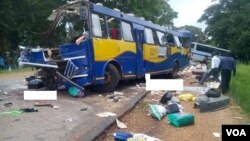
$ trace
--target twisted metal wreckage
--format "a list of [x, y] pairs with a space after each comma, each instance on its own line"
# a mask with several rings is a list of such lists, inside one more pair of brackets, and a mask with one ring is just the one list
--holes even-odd
[[[87, 49], [79, 47], [77, 48], [73, 45], [62, 45], [57, 48], [49, 49], [51, 48], [32, 48], [21, 46], [19, 46], [21, 50], [19, 65], [28, 65], [36, 68], [38, 71], [36, 75], [25, 79], [29, 82], [28, 83], [35, 79], [37, 83], [41, 84], [37, 84], [36, 89], [43, 85], [47, 89], [57, 89], [58, 86], [62, 84], [69, 86], [74, 86], [78, 88], [84, 92], [84, 87], [74, 82], [74, 78], [79, 78], [87, 75], [89, 65], [87, 61], [89, 57], [87, 54]], [[47, 18], [49, 21], [53, 21], [50, 27], [46, 32], [46, 36], [49, 36], [61, 23], [64, 17], [70, 15], [79, 15], [81, 21], [87, 21], [89, 4], [88, 1], [76, 0], [77, 1], [69, 2], [62, 6], [57, 9]], [[82, 67], [80, 68], [75, 65], [76, 64], [71, 61], [76, 59], [79, 60], [77, 63], [81, 63]], [[88, 42], [83, 43], [88, 45]], [[85, 36], [89, 36], [86, 33]]]

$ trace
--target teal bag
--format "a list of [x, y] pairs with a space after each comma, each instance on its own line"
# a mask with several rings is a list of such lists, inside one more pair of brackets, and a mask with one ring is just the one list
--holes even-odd
[[180, 127], [188, 125], [194, 124], [194, 116], [193, 114], [189, 114], [181, 112], [179, 113], [168, 114], [167, 118], [171, 125], [175, 126], [176, 127]]
[[149, 112], [152, 117], [158, 120], [161, 120], [166, 114], [166, 108], [160, 105], [157, 105], [149, 104]]

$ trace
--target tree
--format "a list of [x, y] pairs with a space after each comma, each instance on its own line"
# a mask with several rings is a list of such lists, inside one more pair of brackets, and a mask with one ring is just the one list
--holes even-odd
[[250, 1], [248, 0], [220, 0], [215, 4], [206, 9], [204, 14], [203, 14], [199, 20], [199, 22], [205, 21], [207, 25], [206, 32], [209, 36], [212, 36], [212, 39], [219, 47], [232, 50], [236, 57], [244, 62], [248, 62], [250, 59], [250, 54], [249, 56], [250, 48], [250, 26], [249, 28], [250, 22]]
[[155, 1], [149, 0], [91, 0], [91, 2], [97, 3], [101, 3], [105, 6], [109, 7], [110, 8], [117, 8], [126, 13], [132, 13], [139, 17], [144, 17], [145, 19], [161, 25], [173, 25], [173, 19], [177, 17], [177, 12], [173, 11], [173, 10], [167, 2], [169, 0], [153, 0]]
[[[51, 23], [47, 19], [51, 12], [60, 5], [66, 3], [66, 0], [0, 0], [0, 54], [4, 52], [9, 51], [17, 50], [18, 45], [39, 46], [44, 47], [42, 46], [50, 47], [54, 44], [60, 41], [62, 37], [56, 33], [48, 38], [44, 38], [47, 36], [44, 36]], [[106, 6], [110, 8], [116, 8], [120, 9], [123, 13], [133, 13], [137, 16], [143, 17], [147, 20], [164, 25], [172, 25], [172, 19], [177, 17], [177, 13], [173, 11], [167, 2], [167, 0], [153, 0], [155, 1], [147, 0], [89, 0], [94, 3], [101, 2]]]
[[208, 38], [206, 34], [202, 32], [202, 29], [194, 26], [189, 25], [185, 25], [185, 26], [180, 27], [177, 29], [182, 29], [190, 31], [192, 34], [192, 41], [195, 42], [203, 43], [207, 43]]

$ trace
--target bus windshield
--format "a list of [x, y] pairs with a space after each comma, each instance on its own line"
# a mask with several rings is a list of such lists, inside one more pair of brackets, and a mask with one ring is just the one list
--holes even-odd
[[54, 35], [53, 37], [54, 41], [60, 44], [62, 44], [66, 42], [71, 43], [73, 43], [75, 40], [76, 39], [81, 36], [83, 32], [88, 30], [87, 21], [87, 7], [80, 4], [80, 2], [77, 2], [69, 4], [60, 7], [50, 15], [47, 19], [52, 22], [51, 26], [49, 30], [51, 33], [52, 31]]

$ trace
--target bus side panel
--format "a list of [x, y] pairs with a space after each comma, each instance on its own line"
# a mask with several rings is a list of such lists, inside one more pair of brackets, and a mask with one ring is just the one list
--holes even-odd
[[93, 38], [94, 56], [95, 64], [94, 71], [96, 83], [102, 83], [104, 82], [99, 80], [104, 80], [104, 74], [107, 63], [113, 60], [119, 64], [121, 68], [121, 72], [124, 76], [129, 75], [135, 75], [136, 67], [136, 60], [135, 62], [136, 56], [136, 50], [135, 43], [131, 42], [128, 42], [121, 40], [105, 39], [97, 38]]
[[177, 47], [171, 47], [171, 54], [181, 53], [179, 52], [181, 52], [181, 48]]
[[174, 53], [176, 54], [172, 54], [169, 58], [171, 62], [173, 62], [178, 61], [179, 65], [179, 69], [183, 69], [188, 66], [186, 65], [189, 65], [189, 60], [188, 56], [184, 55], [183, 55], [180, 53]]
[[161, 47], [154, 45], [144, 44], [143, 49], [143, 53], [145, 64], [145, 71], [148, 73], [158, 73], [165, 72], [170, 70], [172, 65], [168, 58], [166, 56], [164, 57], [159, 57], [159, 48]]

